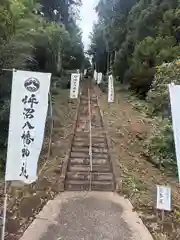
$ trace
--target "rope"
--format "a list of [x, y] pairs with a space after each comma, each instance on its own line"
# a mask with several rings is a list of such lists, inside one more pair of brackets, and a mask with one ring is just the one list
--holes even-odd
[[90, 94], [90, 90], [88, 87], [88, 99], [89, 115], [89, 151], [90, 167], [90, 189], [91, 191], [92, 183], [92, 136], [91, 121], [91, 109]]

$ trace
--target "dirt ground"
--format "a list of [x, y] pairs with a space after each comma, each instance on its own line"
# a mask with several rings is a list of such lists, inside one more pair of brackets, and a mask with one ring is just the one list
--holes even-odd
[[[180, 239], [180, 188], [177, 179], [170, 177], [164, 172], [156, 168], [143, 157], [142, 150], [142, 143], [151, 127], [151, 120], [147, 118], [142, 114], [136, 111], [133, 107], [130, 102], [127, 101], [128, 97], [127, 93], [123, 91], [119, 91], [115, 96], [115, 102], [110, 104], [107, 101], [107, 94], [100, 92], [102, 91], [97, 90], [99, 96], [100, 106], [104, 116], [104, 122], [110, 144], [111, 158], [116, 158], [119, 163], [119, 167], [121, 174], [121, 189], [120, 194], [126, 195], [129, 199], [145, 224], [148, 228], [156, 240], [171, 240]], [[156, 208], [156, 185], [162, 185], [169, 184], [172, 189], [172, 205], [173, 209], [171, 213], [166, 212], [164, 223], [161, 220], [161, 213]]]
[[[70, 137], [72, 133], [72, 128], [76, 110], [77, 105], [76, 101], [72, 102], [69, 102], [69, 90], [60, 90], [54, 97], [53, 115], [54, 125], [53, 133], [52, 137], [51, 154], [47, 160], [48, 144], [48, 138], [46, 135], [44, 142], [39, 162], [39, 177], [37, 182], [28, 186], [16, 187], [8, 186], [8, 209], [7, 213], [6, 234], [6, 240], [14, 240], [19, 239], [22, 234], [29, 225], [33, 220], [35, 216], [42, 208], [46, 204], [48, 200], [53, 199], [56, 194], [60, 192], [59, 185], [59, 179], [61, 172], [61, 168], [62, 162], [64, 158], [69, 147], [70, 141]], [[0, 188], [0, 200], [2, 205], [3, 199], [3, 183]]]

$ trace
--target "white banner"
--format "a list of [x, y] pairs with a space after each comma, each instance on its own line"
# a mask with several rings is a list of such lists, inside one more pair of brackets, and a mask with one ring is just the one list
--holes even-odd
[[164, 186], [157, 186], [157, 209], [169, 211], [171, 211], [171, 191], [170, 187]]
[[97, 84], [100, 84], [102, 80], [102, 73], [98, 73], [97, 80]]
[[174, 137], [175, 147], [177, 163], [179, 179], [180, 182], [180, 113], [179, 109], [180, 99], [180, 85], [176, 85], [170, 84], [169, 87], [170, 99], [171, 107], [172, 121]]
[[87, 71], [87, 69], [84, 69], [84, 75], [86, 75]]
[[108, 79], [108, 102], [110, 103], [114, 102], [114, 84], [113, 77], [111, 74]]
[[5, 180], [8, 181], [18, 180], [28, 184], [36, 181], [37, 177], [37, 165], [43, 141], [45, 124], [47, 114], [48, 104], [48, 92], [49, 92], [51, 73], [43, 73], [23, 71], [13, 71], [12, 89], [11, 98], [10, 123], [9, 128], [8, 147], [7, 154], [6, 171]]
[[71, 83], [70, 94], [70, 98], [71, 98], [73, 99], [78, 97], [79, 88], [80, 74], [74, 73], [75, 74], [71, 74]]
[[94, 79], [97, 83], [98, 72], [97, 74], [96, 70], [94, 70]]
[[83, 73], [80, 73], [80, 80], [84, 79], [83, 78]]

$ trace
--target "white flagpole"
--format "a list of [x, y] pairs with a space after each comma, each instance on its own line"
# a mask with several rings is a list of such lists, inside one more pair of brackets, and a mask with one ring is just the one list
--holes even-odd
[[[2, 229], [1, 240], [4, 240], [5, 238], [5, 233], [6, 223], [7, 207], [7, 202], [8, 198], [7, 191], [7, 183], [5, 180], [4, 189], [4, 201], [3, 214], [3, 218]], [[16, 70], [14, 69], [1, 69], [4, 71], [12, 71], [12, 72]]]
[[8, 195], [7, 194], [7, 184], [5, 180], [4, 195], [4, 201], [3, 216], [3, 220], [2, 231], [1, 240], [4, 240], [5, 236], [5, 230], [6, 224], [6, 220], [7, 206]]
[[48, 149], [47, 158], [44, 164], [40, 170], [39, 169], [38, 176], [39, 176], [46, 166], [48, 162], [48, 158], [49, 158], [51, 152], [52, 138], [53, 126], [54, 128], [53, 114], [52, 99], [51, 93], [49, 92], [50, 109], [50, 114], [51, 120], [52, 120], [49, 134], [49, 138]]
[[[3, 222], [1, 236], [1, 240], [4, 240], [5, 238], [6, 223], [7, 207], [8, 198], [7, 189], [7, 185], [8, 179], [6, 179], [7, 176], [5, 175], [4, 193], [4, 201], [3, 216]], [[3, 69], [3, 71], [11, 71], [16, 72], [16, 70], [14, 69], [10, 70], [12, 69]], [[52, 114], [52, 102], [50, 98], [51, 112]], [[6, 162], [6, 175], [7, 173], [7, 160]], [[49, 76], [47, 80], [50, 81], [50, 76]], [[12, 100], [12, 93], [11, 95], [11, 102]], [[51, 150], [48, 150], [48, 155], [50, 151]], [[12, 179], [9, 180], [13, 181], [15, 179], [10, 180]], [[8, 143], [9, 145], [9, 141], [8, 139]], [[28, 181], [27, 183], [29, 183]], [[27, 74], [27, 71], [26, 72]], [[53, 124], [52, 125], [53, 127]], [[34, 182], [34, 179], [33, 180]]]

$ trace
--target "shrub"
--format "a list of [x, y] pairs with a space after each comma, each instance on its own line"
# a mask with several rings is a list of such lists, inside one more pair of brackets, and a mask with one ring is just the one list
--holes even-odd
[[154, 118], [155, 124], [152, 129], [149, 135], [145, 141], [144, 144], [144, 153], [149, 159], [151, 161], [160, 166], [168, 167], [168, 168], [172, 167], [172, 168], [176, 167], [176, 158], [175, 154], [174, 141], [172, 127], [171, 121], [167, 118], [164, 119], [160, 118]]
[[134, 52], [132, 56], [132, 62], [131, 66], [133, 74], [132, 78], [130, 81], [131, 88], [135, 90], [141, 96], [146, 97], [146, 95], [149, 90], [152, 83], [156, 72], [155, 70], [155, 66], [162, 64], [164, 62], [168, 62], [172, 61], [178, 57], [180, 48], [178, 44], [176, 47], [176, 42], [175, 38], [167, 36], [168, 37], [158, 37], [154, 38], [150, 37], [146, 37], [143, 41], [139, 42], [136, 44]]
[[164, 117], [171, 117], [170, 108], [169, 93], [168, 88], [168, 84], [172, 83], [173, 82], [176, 84], [180, 84], [180, 61], [175, 60], [171, 63], [164, 64], [158, 67], [157, 68], [157, 72], [150, 90], [147, 95], [147, 100], [149, 107], [149, 111], [152, 115], [156, 115]]

